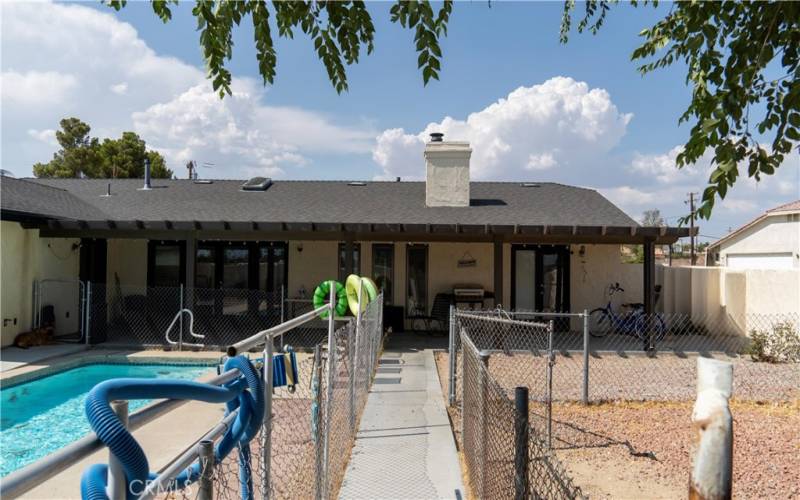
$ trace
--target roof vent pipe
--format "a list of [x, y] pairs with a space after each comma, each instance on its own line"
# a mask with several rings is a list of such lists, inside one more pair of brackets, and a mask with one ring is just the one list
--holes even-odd
[[430, 141], [433, 142], [443, 142], [443, 140], [444, 134], [439, 132], [435, 132], [430, 134]]
[[151, 190], [151, 171], [150, 162], [149, 158], [145, 157], [144, 162], [145, 171], [144, 172], [144, 185], [142, 190]]

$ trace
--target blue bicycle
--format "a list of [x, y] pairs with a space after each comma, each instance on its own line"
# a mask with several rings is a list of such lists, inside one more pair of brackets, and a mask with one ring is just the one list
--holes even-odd
[[631, 312], [616, 314], [612, 307], [612, 299], [615, 293], [624, 292], [617, 282], [609, 286], [609, 300], [605, 307], [592, 310], [589, 316], [589, 332], [591, 336], [601, 338], [611, 332], [621, 334], [634, 336], [645, 342], [649, 331], [651, 343], [658, 342], [666, 335], [667, 327], [661, 314], [647, 315], [644, 311], [644, 303], [632, 303], [622, 304], [623, 307], [631, 308]]

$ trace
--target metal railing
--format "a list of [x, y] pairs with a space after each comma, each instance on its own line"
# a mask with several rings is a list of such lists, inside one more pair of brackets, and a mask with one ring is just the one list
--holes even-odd
[[[104, 445], [93, 432], [76, 441], [48, 455], [43, 458], [7, 475], [0, 482], [0, 497], [11, 498], [19, 496], [36, 486], [60, 473], [72, 465], [104, 447]], [[132, 431], [141, 427], [148, 422], [186, 403], [184, 400], [167, 399], [152, 403], [130, 415], [128, 419], [128, 429]], [[213, 385], [223, 385], [239, 376], [238, 370], [229, 370], [204, 382]]]
[[[251, 443], [254, 464], [241, 464], [235, 452], [216, 463], [205, 454], [209, 445], [223, 434], [235, 416], [233, 411], [194, 444], [172, 460], [153, 480], [142, 486], [143, 499], [158, 496], [167, 491], [175, 491], [171, 495], [186, 498], [213, 494], [213, 498], [238, 498], [245, 493], [240, 490], [238, 470], [240, 466], [253, 467], [254, 477], [247, 496], [266, 498], [316, 497], [331, 498], [335, 497], [343, 477], [360, 418], [375, 371], [383, 340], [382, 313], [382, 296], [377, 296], [357, 318], [337, 318], [332, 313], [333, 300], [324, 306], [307, 312], [231, 344], [226, 353], [231, 356], [259, 348], [264, 359], [265, 416], [259, 433]], [[0, 496], [16, 497], [61, 472], [74, 463], [104, 447], [93, 433], [66, 447], [5, 477], [0, 485]], [[273, 388], [273, 365], [276, 339], [290, 335], [327, 312], [328, 333], [325, 345], [315, 345], [313, 358], [298, 358], [297, 369], [300, 379], [291, 390], [286, 386]], [[131, 431], [184, 403], [180, 400], [163, 400], [130, 415], [127, 428]], [[197, 492], [188, 487], [175, 490], [174, 478], [187, 467], [199, 461], [202, 473]], [[240, 376], [238, 370], [231, 370], [211, 379], [208, 383], [221, 385]], [[123, 477], [110, 478], [110, 484], [124, 484], [124, 475], [110, 458], [110, 474]], [[345, 322], [337, 330], [335, 322]]]

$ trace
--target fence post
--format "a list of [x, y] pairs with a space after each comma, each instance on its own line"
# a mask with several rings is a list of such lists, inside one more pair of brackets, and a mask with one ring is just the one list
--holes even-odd
[[456, 384], [456, 357], [457, 355], [455, 347], [456, 343], [455, 336], [456, 332], [455, 317], [455, 306], [451, 303], [449, 313], [449, 342], [448, 346], [449, 354], [448, 358], [449, 360], [449, 378], [448, 387], [449, 391], [448, 398], [448, 402], [451, 407], [455, 405], [456, 393], [455, 382]]
[[733, 375], [733, 367], [731, 363], [707, 358], [697, 357], [697, 396], [692, 415], [692, 423], [698, 437], [694, 448], [689, 495], [690, 499], [705, 500], [730, 499], [732, 494], [733, 440], [733, 424], [729, 406], [729, 399], [732, 393]]
[[180, 296], [179, 305], [179, 328], [180, 328], [178, 344], [178, 350], [182, 352], [183, 336], [184, 329], [183, 320], [184, 298], [184, 286], [181, 282], [179, 289]]
[[215, 463], [214, 448], [214, 444], [212, 440], [202, 440], [198, 445], [198, 452], [200, 472], [199, 486], [197, 500], [213, 500], [213, 474]]
[[319, 499], [323, 499], [323, 486], [324, 446], [322, 441], [323, 437], [323, 426], [321, 421], [323, 408], [322, 391], [322, 348], [321, 344], [316, 344], [314, 352], [314, 365], [315, 372], [312, 376], [317, 380], [317, 384], [313, 387], [314, 391], [314, 399], [317, 403], [317, 415], [316, 426], [314, 429], [315, 459], [315, 498]]
[[553, 320], [550, 320], [548, 326], [549, 333], [548, 346], [547, 385], [546, 405], [547, 421], [547, 443], [548, 449], [552, 449], [552, 397], [553, 375], [553, 369], [555, 362], [555, 354], [553, 348], [554, 324]]
[[528, 498], [529, 487], [528, 482], [528, 467], [529, 457], [528, 453], [529, 433], [529, 392], [527, 387], [515, 387], [515, 500], [523, 500]]
[[[285, 300], [285, 286], [281, 283], [280, 296], [280, 323], [285, 322], [285, 309], [284, 311], [286, 301]], [[281, 332], [280, 339], [280, 343], [279, 345], [282, 350], [284, 345], [283, 338], [284, 334]]]
[[584, 309], [583, 314], [583, 376], [582, 399], [583, 404], [588, 404], [589, 400], [589, 343], [588, 310]]
[[336, 355], [335, 330], [334, 320], [336, 299], [336, 290], [335, 286], [331, 286], [329, 295], [328, 338], [328, 356], [326, 379], [325, 420], [324, 441], [323, 464], [323, 498], [328, 498], [329, 482], [329, 471], [330, 455], [329, 457], [330, 439], [331, 411], [333, 402]]
[[265, 407], [263, 421], [263, 426], [261, 434], [262, 448], [261, 458], [262, 462], [261, 472], [262, 492], [262, 498], [269, 498], [270, 492], [271, 470], [271, 435], [273, 382], [273, 340], [268, 333], [265, 337], [265, 341], [263, 353], [264, 359], [263, 365], [264, 373], [264, 395]]
[[489, 354], [484, 351], [479, 351], [478, 356], [482, 367], [479, 372], [480, 410], [480, 451], [479, 455], [481, 464], [479, 474], [480, 478], [478, 498], [486, 498], [486, 489], [487, 457], [486, 448], [487, 434], [486, 430], [487, 424], [488, 392], [488, 374]]
[[89, 345], [90, 344], [91, 322], [92, 296], [91, 285], [91, 281], [87, 281], [86, 302], [86, 327], [85, 325], [86, 344]]
[[363, 281], [359, 279], [358, 304], [358, 313], [356, 317], [355, 332], [354, 338], [349, 343], [351, 346], [350, 356], [351, 368], [350, 395], [350, 422], [351, 430], [354, 434], [356, 430], [356, 382], [358, 371], [358, 341], [361, 327], [362, 307]]
[[[124, 500], [127, 496], [127, 484], [126, 475], [122, 464], [113, 453], [109, 452], [108, 487], [109, 498], [112, 500]], [[121, 423], [126, 429], [128, 426], [128, 401], [124, 400], [116, 400], [111, 403], [112, 409]]]

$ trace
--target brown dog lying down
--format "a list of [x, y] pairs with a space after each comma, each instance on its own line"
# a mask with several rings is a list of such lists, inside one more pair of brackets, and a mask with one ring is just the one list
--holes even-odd
[[15, 337], [13, 345], [23, 349], [28, 349], [29, 347], [46, 345], [54, 343], [53, 338], [53, 326], [48, 326], [46, 327], [38, 328], [28, 332], [22, 332]]

